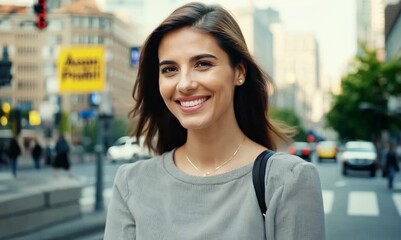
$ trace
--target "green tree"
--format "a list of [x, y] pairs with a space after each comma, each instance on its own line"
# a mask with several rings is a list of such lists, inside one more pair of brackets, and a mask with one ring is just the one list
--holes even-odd
[[269, 114], [271, 118], [275, 120], [285, 124], [287, 126], [295, 128], [296, 132], [294, 138], [293, 136], [293, 140], [298, 141], [305, 141], [306, 139], [306, 133], [302, 126], [300, 125], [300, 121], [298, 116], [297, 116], [295, 112], [289, 109], [281, 109], [271, 108]]
[[373, 140], [378, 138], [382, 129], [394, 129], [399, 121], [396, 117], [392, 116], [388, 113], [387, 107], [388, 97], [393, 96], [400, 95], [401, 91], [401, 63], [396, 61], [389, 61], [385, 62], [377, 60], [377, 51], [373, 50], [369, 50], [363, 46], [363, 53], [355, 57], [351, 65], [353, 71], [342, 78], [341, 85], [342, 93], [334, 97], [333, 106], [326, 116], [328, 125], [338, 132], [340, 139], [356, 139]]
[[61, 113], [59, 127], [58, 125], [59, 131], [59, 132], [64, 134], [70, 131], [71, 127], [70, 123], [69, 114], [66, 112], [62, 111]]
[[[86, 120], [86, 122], [83, 128], [82, 135], [83, 133], [85, 151], [88, 152], [93, 152], [95, 144], [96, 144], [98, 127], [99, 122], [98, 119], [93, 119], [89, 120]], [[111, 127], [111, 136], [110, 134], [111, 141], [114, 141], [120, 137], [125, 136], [130, 134], [128, 127], [127, 120], [120, 118], [116, 118], [112, 120]]]

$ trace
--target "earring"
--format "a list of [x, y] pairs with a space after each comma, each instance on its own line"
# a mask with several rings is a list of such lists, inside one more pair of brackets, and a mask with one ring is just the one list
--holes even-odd
[[243, 79], [239, 79], [239, 84], [243, 84], [244, 80]]

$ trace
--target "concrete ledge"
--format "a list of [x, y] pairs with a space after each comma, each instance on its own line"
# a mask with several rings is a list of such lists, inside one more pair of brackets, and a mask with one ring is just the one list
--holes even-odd
[[72, 205], [60, 206], [56, 208], [47, 209], [43, 209], [39, 211], [36, 211], [14, 216], [8, 218], [0, 219], [0, 238], [5, 237], [11, 236], [16, 234], [20, 234], [34, 230], [44, 226], [59, 222], [73, 218], [81, 215], [80, 211], [80, 207], [78, 203]]
[[71, 187], [67, 188], [61, 189], [56, 189], [52, 191], [45, 192], [45, 196], [46, 206], [52, 207], [51, 206], [60, 204], [73, 201], [77, 201], [80, 199], [81, 195], [81, 187]]
[[79, 182], [73, 179], [33, 178], [21, 178], [16, 180], [4, 181], [1, 183], [9, 189], [4, 195], [0, 195], [0, 239], [28, 232], [59, 222], [81, 216], [79, 200], [81, 195], [81, 186]]
[[44, 202], [45, 197], [42, 193], [23, 192], [17, 193], [6, 195], [0, 197], [0, 220], [5, 217], [16, 213], [21, 212], [27, 211], [35, 209], [42, 208], [45, 206], [45, 200]]

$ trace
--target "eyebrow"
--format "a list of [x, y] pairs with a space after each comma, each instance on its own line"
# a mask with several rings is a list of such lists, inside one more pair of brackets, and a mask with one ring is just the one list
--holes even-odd
[[[213, 58], [217, 60], [218, 58], [215, 56], [214, 55], [205, 53], [206, 54], [202, 54], [196, 55], [192, 57], [191, 57], [190, 61], [195, 61], [205, 58]], [[164, 60], [159, 63], [159, 67], [163, 66], [161, 65], [175, 64], [176, 62], [172, 60]]]

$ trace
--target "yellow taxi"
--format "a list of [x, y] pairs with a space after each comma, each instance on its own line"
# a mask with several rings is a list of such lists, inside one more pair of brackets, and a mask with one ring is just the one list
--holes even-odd
[[322, 142], [318, 142], [316, 146], [316, 153], [318, 162], [319, 162], [323, 159], [332, 159], [337, 162], [338, 146], [337, 142], [333, 141], [320, 141]]

